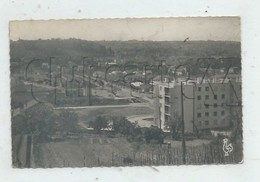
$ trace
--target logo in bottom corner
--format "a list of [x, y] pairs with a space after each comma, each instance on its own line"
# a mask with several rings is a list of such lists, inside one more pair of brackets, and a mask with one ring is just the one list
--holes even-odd
[[228, 145], [228, 138], [224, 138], [223, 141], [223, 150], [225, 154], [225, 156], [229, 156], [229, 155], [233, 150], [233, 148], [232, 143], [229, 143]]

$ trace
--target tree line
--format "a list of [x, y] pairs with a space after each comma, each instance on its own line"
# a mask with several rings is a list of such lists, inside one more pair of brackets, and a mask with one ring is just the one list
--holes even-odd
[[98, 134], [102, 134], [102, 130], [107, 129], [109, 129], [113, 131], [113, 135], [118, 135], [126, 137], [128, 141], [133, 142], [140, 142], [144, 141], [147, 143], [163, 143], [165, 137], [161, 129], [156, 126], [147, 127], [143, 127], [141, 128], [136, 122], [134, 123], [130, 122], [126, 117], [118, 116], [97, 116], [95, 119], [89, 122], [89, 126], [93, 128]]
[[36, 140], [44, 142], [49, 140], [52, 135], [58, 131], [62, 132], [66, 135], [69, 132], [73, 132], [78, 130], [78, 123], [79, 119], [77, 113], [70, 111], [65, 110], [58, 113], [54, 113], [51, 107], [46, 104], [40, 103], [36, 105], [23, 112], [19, 115], [13, 118], [12, 119], [12, 135], [22, 135], [26, 134], [33, 135]]

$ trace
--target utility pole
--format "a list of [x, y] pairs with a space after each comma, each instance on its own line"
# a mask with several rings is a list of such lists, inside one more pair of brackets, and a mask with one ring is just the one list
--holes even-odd
[[49, 62], [49, 78], [50, 82], [49, 83], [51, 87], [52, 85], [52, 57], [50, 57]]
[[[161, 138], [162, 136], [161, 123], [161, 107], [159, 102], [159, 122], [160, 132], [160, 136]], [[162, 142], [160, 137], [160, 148], [161, 146], [162, 148]]]
[[54, 104], [56, 107], [57, 99], [57, 77], [55, 77], [54, 80]]
[[181, 113], [182, 117], [182, 158], [183, 164], [186, 164], [186, 149], [185, 138], [185, 134], [184, 134], [185, 132], [184, 127], [185, 129], [184, 122], [184, 112], [183, 97], [183, 82], [181, 82], [181, 109], [182, 115]]
[[92, 105], [91, 100], [91, 93], [92, 95], [91, 90], [91, 74], [89, 70], [89, 74], [88, 87], [88, 98], [89, 106], [91, 106]]
[[92, 69], [90, 65], [88, 68], [88, 103], [90, 107], [92, 105], [91, 98], [92, 94], [91, 81], [91, 73]]

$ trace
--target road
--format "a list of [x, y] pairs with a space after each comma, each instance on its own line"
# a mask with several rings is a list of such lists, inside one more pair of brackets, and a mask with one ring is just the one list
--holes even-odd
[[155, 118], [150, 114], [151, 115], [136, 115], [128, 116], [127, 118], [130, 122], [134, 123], [137, 122], [137, 124], [141, 127], [150, 127], [152, 125], [156, 125], [154, 121], [146, 120], [147, 119], [153, 118], [151, 119]]
[[124, 105], [103, 105], [87, 106], [80, 106], [64, 107], [55, 107], [53, 108], [57, 110], [62, 109], [93, 109], [108, 108], [115, 108], [130, 107], [149, 107], [149, 104], [147, 103], [130, 103], [132, 104]]

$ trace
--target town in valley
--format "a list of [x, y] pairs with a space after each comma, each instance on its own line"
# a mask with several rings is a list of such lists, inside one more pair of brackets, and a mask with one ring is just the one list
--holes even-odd
[[237, 41], [194, 41], [187, 39], [180, 41], [150, 41], [138, 40], [116, 41], [92, 41], [75, 38], [62, 39], [56, 38], [49, 39], [25, 40], [10, 40], [11, 98], [12, 138], [12, 157], [13, 167], [20, 168], [34, 168], [124, 166], [202, 164], [224, 164], [239, 163], [243, 160], [242, 117], [241, 44]]

